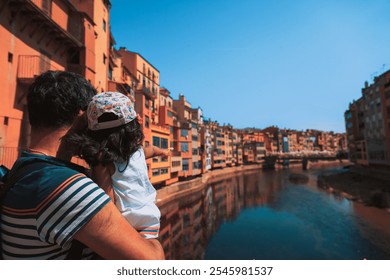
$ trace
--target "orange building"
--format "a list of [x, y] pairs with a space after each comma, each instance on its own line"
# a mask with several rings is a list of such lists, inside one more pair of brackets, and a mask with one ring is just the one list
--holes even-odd
[[223, 128], [224, 127], [221, 127], [217, 121], [213, 121], [209, 120], [208, 121], [204, 123], [208, 126], [209, 131], [211, 135], [211, 144], [212, 148], [211, 159], [211, 163], [212, 169], [221, 168], [227, 167], [226, 166], [226, 153], [225, 138], [225, 134]]
[[[88, 39], [85, 43], [85, 50], [84, 54], [88, 63], [85, 65], [75, 63], [73, 71], [82, 74], [85, 72], [84, 76], [96, 87], [98, 92], [108, 91], [108, 80], [109, 60], [111, 39], [110, 26], [110, 18], [111, 0], [94, 0], [96, 1], [82, 0], [76, 1], [72, 1], [64, 1], [74, 3], [75, 7], [82, 13], [89, 16], [93, 20], [91, 25], [87, 24], [83, 28], [85, 32], [89, 33]], [[51, 2], [47, 0], [43, 2]], [[93, 64], [93, 68], [89, 66]], [[78, 67], [80, 70], [76, 71]]]
[[202, 168], [201, 145], [201, 135], [200, 131], [203, 124], [203, 112], [201, 108], [194, 108], [192, 109], [191, 110], [191, 129], [192, 139], [191, 137], [192, 143], [192, 167], [193, 169], [192, 174], [193, 176], [200, 175], [202, 172]]
[[[350, 104], [349, 109], [345, 113], [345, 117], [348, 139], [348, 144], [351, 160], [359, 164], [366, 165], [379, 166], [389, 168], [390, 164], [390, 69], [379, 76], [375, 77], [372, 84], [366, 82], [362, 91], [362, 97]], [[334, 135], [340, 146], [344, 143], [343, 137], [339, 135]], [[336, 144], [333, 141], [333, 146]]]
[[[158, 123], [158, 110], [159, 88], [159, 82], [160, 74], [157, 68], [156, 68], [143, 57], [137, 53], [129, 51], [125, 48], [120, 48], [117, 52], [122, 58], [123, 65], [130, 73], [133, 76], [138, 80], [135, 93], [135, 109], [142, 119], [143, 130], [145, 137], [143, 145], [147, 147], [151, 145], [152, 137], [152, 124], [157, 125]], [[148, 159], [147, 162], [149, 173], [149, 178], [152, 178], [152, 159]], [[154, 135], [156, 136], [158, 129], [154, 129]]]
[[236, 165], [235, 148], [235, 144], [233, 140], [233, 127], [230, 125], [224, 125], [223, 128], [224, 134], [225, 140], [224, 138], [225, 146], [226, 166], [231, 166], [229, 167]]
[[111, 41], [109, 66], [108, 79], [108, 91], [120, 92], [130, 97], [135, 101], [135, 91], [138, 84], [138, 80], [127, 68], [123, 63], [122, 58], [118, 53], [113, 46], [115, 43], [114, 39], [112, 36]]
[[[170, 180], [171, 168], [171, 161], [170, 157], [166, 158], [160, 157], [153, 157], [152, 160], [151, 167], [152, 175], [150, 179], [151, 183], [155, 186], [160, 185], [165, 185], [166, 181]], [[162, 149], [169, 149], [170, 132], [169, 128], [166, 128], [152, 123], [151, 128], [152, 142], [153, 146], [158, 147]]]
[[266, 143], [265, 138], [263, 132], [257, 129], [246, 129], [239, 132], [241, 137], [243, 148], [243, 159], [244, 163], [248, 164], [253, 163], [262, 163], [266, 154]]
[[178, 125], [177, 114], [173, 107], [173, 100], [170, 93], [167, 89], [162, 87], [160, 88], [159, 113], [159, 124], [164, 127], [166, 127], [170, 130], [169, 137], [169, 148], [171, 151], [171, 158], [170, 179], [166, 181], [166, 184], [171, 184], [179, 180], [179, 174], [182, 170], [182, 162], [181, 153], [179, 150], [178, 145], [174, 145], [175, 139], [175, 131], [178, 131]]
[[[66, 70], [78, 73], [84, 76], [96, 86], [97, 79], [102, 79], [102, 84], [106, 84], [107, 71], [101, 74], [100, 64], [96, 57], [97, 53], [107, 51], [109, 40], [104, 39], [102, 25], [104, 20], [109, 24], [109, 12], [111, 5], [110, 1], [104, 0], [91, 1], [43, 0], [28, 0], [22, 1], [11, 0], [0, 3], [0, 37], [2, 41], [0, 45], [0, 67], [4, 70], [0, 72], [0, 86], [4, 92], [0, 106], [0, 163], [10, 166], [19, 154], [20, 150], [28, 146], [30, 129], [28, 121], [25, 97], [26, 92], [35, 77], [48, 70]], [[108, 25], [106, 25], [106, 33], [108, 34]], [[102, 44], [103, 40], [108, 44]]]
[[186, 101], [185, 97], [181, 94], [178, 100], [173, 100], [173, 107], [176, 112], [177, 116], [178, 124], [174, 129], [174, 149], [180, 152], [182, 160], [182, 169], [179, 173], [179, 177], [188, 177], [193, 175], [192, 154], [192, 132], [191, 109], [191, 104]]

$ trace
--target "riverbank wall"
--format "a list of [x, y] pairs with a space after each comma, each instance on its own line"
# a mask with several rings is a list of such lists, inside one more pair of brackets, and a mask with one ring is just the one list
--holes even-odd
[[212, 170], [206, 173], [202, 174], [202, 176], [196, 178], [188, 181], [178, 182], [158, 190], [157, 192], [156, 203], [158, 207], [163, 207], [166, 203], [174, 201], [192, 194], [195, 194], [204, 190], [207, 185], [216, 181], [222, 180], [229, 177], [246, 173], [258, 172], [263, 169], [261, 164], [252, 164], [254, 165], [249, 165], [233, 167], [228, 167], [228, 168]]
[[[338, 165], [350, 165], [350, 161], [348, 160], [342, 159], [344, 160], [310, 160], [307, 162], [306, 169], [317, 168]], [[275, 164], [275, 168], [276, 170], [280, 169], [291, 168], [303, 168], [302, 160], [299, 160], [295, 161], [291, 161], [289, 165], [287, 166], [282, 165], [284, 164], [279, 163]]]
[[[208, 184], [227, 178], [245, 173], [260, 172], [263, 168], [262, 164], [254, 164], [252, 165], [248, 165], [232, 167], [221, 169], [212, 170], [196, 178], [187, 181], [179, 182], [173, 184], [165, 187], [157, 191], [156, 203], [158, 207], [162, 207], [167, 203], [176, 201], [180, 199], [189, 195], [195, 195], [200, 192], [203, 191]], [[321, 161], [310, 162], [310, 168], [319, 168], [332, 165], [337, 165], [341, 162], [337, 161], [321, 160]], [[296, 163], [298, 164], [293, 164], [286, 168], [302, 168], [302, 163]], [[347, 164], [347, 160], [341, 163], [343, 163]]]
[[357, 201], [366, 205], [386, 209], [390, 212], [390, 171], [358, 166], [350, 166], [341, 172], [333, 174], [322, 175], [318, 177], [318, 186], [330, 192], [341, 196], [353, 201]]

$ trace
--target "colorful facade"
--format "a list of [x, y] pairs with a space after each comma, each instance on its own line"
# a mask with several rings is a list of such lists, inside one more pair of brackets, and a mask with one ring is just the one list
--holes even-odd
[[[97, 87], [106, 86], [107, 80], [107, 71], [103, 69], [103, 54], [98, 61], [96, 53], [104, 53], [108, 56], [109, 34], [109, 26], [106, 26], [106, 36], [102, 30], [103, 19], [108, 25], [111, 1], [100, 1], [32, 0], [20, 1], [10, 0], [2, 2], [0, 9], [0, 37], [2, 41], [0, 45], [0, 67], [4, 70], [0, 72], [0, 85], [4, 92], [0, 106], [0, 157], [3, 163], [10, 166], [19, 154], [20, 150], [28, 146], [30, 130], [28, 122], [25, 95], [28, 88], [35, 77], [48, 70], [68, 70], [82, 75]], [[102, 78], [102, 85], [96, 82]], [[108, 70], [108, 59], [105, 65]], [[99, 34], [98, 40], [96, 34]]]
[[[160, 71], [141, 54], [122, 48], [116, 50], [114, 37], [110, 30], [110, 16], [111, 2], [107, 0], [28, 0], [24, 1], [8, 0], [0, 3], [0, 68], [0, 85], [3, 91], [0, 104], [0, 163], [10, 167], [19, 155], [20, 150], [28, 146], [30, 130], [25, 98], [26, 91], [36, 76], [48, 70], [66, 70], [81, 74], [99, 91], [118, 91], [128, 96], [135, 101], [135, 108], [140, 117], [145, 137], [143, 144], [146, 147], [151, 145], [170, 150], [171, 154], [168, 158], [157, 157], [147, 160], [150, 180], [155, 186], [159, 187], [206, 173], [210, 170], [246, 164], [262, 163], [267, 155], [289, 152], [316, 151], [327, 151], [334, 152], [344, 148], [346, 142], [344, 135], [331, 132], [282, 130], [276, 127], [263, 129], [236, 129], [230, 125], [220, 125], [217, 120], [203, 120], [203, 112], [201, 108], [193, 108], [182, 93], [177, 100], [172, 98], [168, 89], [160, 87]], [[356, 161], [360, 160], [369, 164], [387, 164], [389, 156], [390, 134], [388, 121], [390, 113], [389, 73], [385, 73], [370, 86], [365, 87], [360, 103], [353, 103], [346, 114], [349, 148]], [[167, 235], [174, 235], [175, 227], [181, 224], [173, 222], [171, 228], [167, 228]], [[235, 193], [228, 193], [228, 201], [235, 199]], [[228, 205], [224, 211], [235, 212]], [[179, 219], [177, 214], [171, 214], [175, 221]]]
[[351, 161], [363, 165], [390, 167], [390, 85], [390, 70], [375, 78], [372, 84], [366, 82], [362, 91], [362, 96], [357, 100], [350, 103], [348, 110], [344, 113], [347, 135], [349, 153]]

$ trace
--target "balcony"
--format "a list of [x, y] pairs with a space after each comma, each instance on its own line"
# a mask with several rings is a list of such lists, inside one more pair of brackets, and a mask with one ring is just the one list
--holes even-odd
[[140, 92], [145, 95], [151, 99], [156, 99], [157, 97], [156, 93], [153, 93], [151, 89], [143, 85], [136, 91]]
[[108, 90], [111, 91], [116, 91], [124, 94], [125, 95], [131, 96], [134, 98], [132, 91], [129, 85], [125, 83], [120, 83], [115, 81], [109, 80], [108, 83]]
[[[45, 0], [8, 0], [8, 4], [11, 10], [15, 11], [15, 15], [20, 13], [25, 20], [25, 22], [22, 28], [24, 28], [29, 25], [35, 26], [35, 30], [39, 29], [44, 30], [45, 33], [52, 38], [58, 41], [61, 41], [62, 44], [70, 48], [79, 48], [83, 47], [81, 40], [81, 38], [77, 38], [72, 35], [68, 30], [63, 29], [60, 25], [51, 18], [51, 1]], [[31, 31], [34, 33], [36, 31]]]
[[185, 129], [190, 130], [192, 127], [190, 122], [186, 121], [183, 121], [179, 123], [181, 124], [180, 127], [181, 129]]
[[32, 82], [34, 78], [45, 72], [49, 70], [60, 70], [53, 65], [47, 58], [41, 56], [35, 55], [20, 55], [18, 61], [17, 78], [19, 82], [28, 84]]
[[83, 76], [85, 77], [86, 67], [85, 65], [77, 64], [68, 64], [67, 67], [67, 71], [82, 75]]

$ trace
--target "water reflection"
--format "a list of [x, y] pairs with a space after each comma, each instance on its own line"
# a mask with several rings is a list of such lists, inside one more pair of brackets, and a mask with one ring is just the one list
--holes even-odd
[[[368, 225], [364, 220], [356, 215], [356, 208], [350, 201], [336, 197], [320, 190], [316, 186], [317, 170], [307, 172], [308, 180], [304, 185], [289, 181], [290, 169], [279, 171], [264, 171], [236, 176], [214, 182], [190, 195], [168, 203], [161, 208], [162, 214], [160, 240], [164, 248], [167, 259], [360, 259], [364, 258], [377, 259], [389, 258], [390, 254], [385, 252], [387, 248], [381, 248], [374, 239], [379, 226]], [[380, 221], [387, 221], [390, 217], [389, 213], [383, 213]], [[360, 206], [358, 212], [371, 213], [367, 207]], [[390, 236], [390, 231], [382, 236], [388, 240]]]
[[274, 193], [282, 185], [280, 177], [270, 176], [245, 175], [241, 175], [217, 181], [210, 184], [202, 191], [188, 196], [183, 199], [164, 205], [161, 209], [162, 215], [160, 236], [160, 240], [164, 248], [167, 259], [204, 259], [207, 243], [223, 222], [235, 220], [240, 213], [241, 209], [259, 206], [271, 201]]

